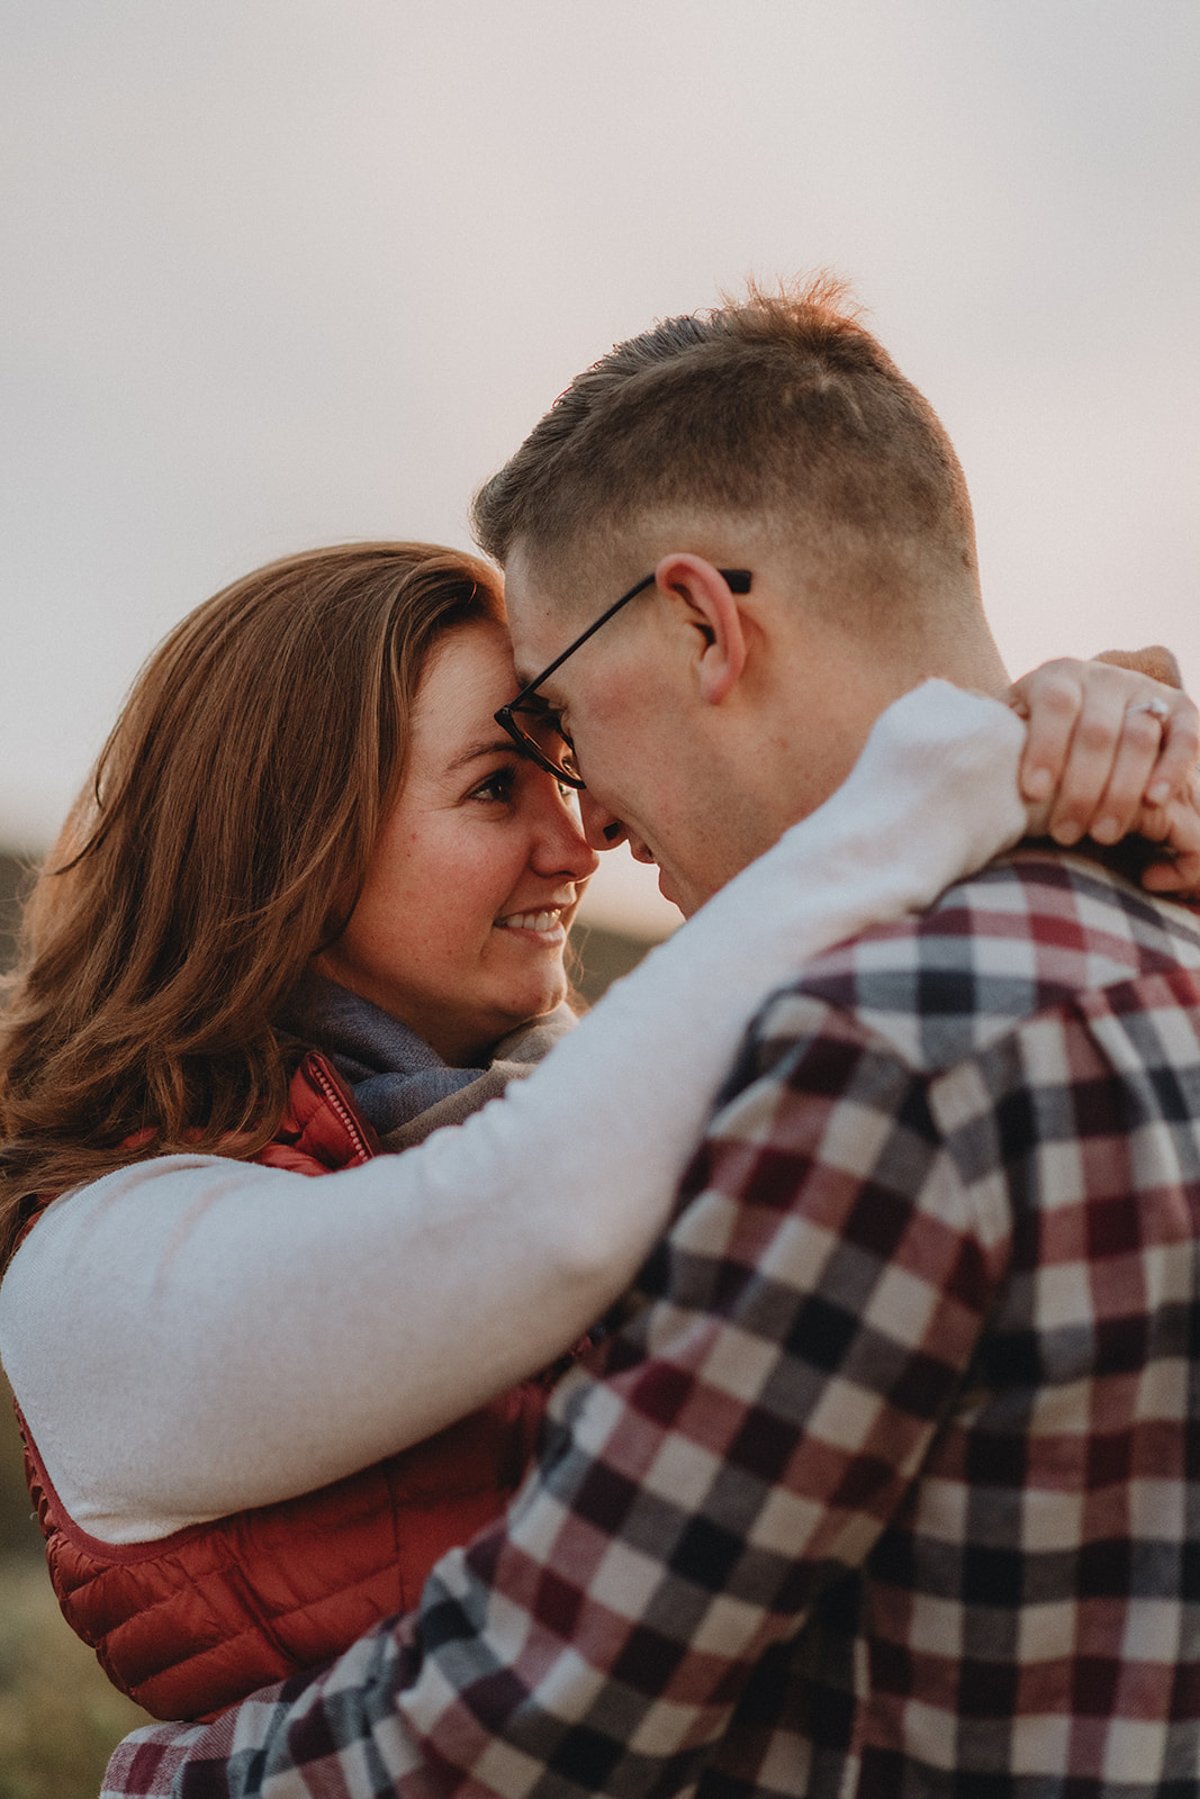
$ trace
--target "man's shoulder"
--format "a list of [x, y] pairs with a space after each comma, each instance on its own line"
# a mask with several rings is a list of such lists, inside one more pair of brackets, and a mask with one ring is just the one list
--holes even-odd
[[1200, 980], [1200, 915], [1182, 906], [1150, 895], [1097, 859], [1040, 846], [1021, 848], [946, 890], [929, 910], [870, 929], [812, 960], [797, 980], [771, 997], [752, 1029], [759, 1050], [830, 1027], [872, 1036], [916, 1071], [932, 1074], [962, 1061], [1046, 1012], [1079, 1004], [1084, 996], [1178, 970]]

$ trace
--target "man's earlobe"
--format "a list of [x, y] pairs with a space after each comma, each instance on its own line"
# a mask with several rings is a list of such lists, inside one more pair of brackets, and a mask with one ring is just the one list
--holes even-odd
[[745, 644], [739, 621], [739, 627], [735, 634], [713, 634], [710, 644], [702, 656], [699, 667], [701, 696], [708, 704], [719, 705], [726, 699], [736, 685], [745, 663]]

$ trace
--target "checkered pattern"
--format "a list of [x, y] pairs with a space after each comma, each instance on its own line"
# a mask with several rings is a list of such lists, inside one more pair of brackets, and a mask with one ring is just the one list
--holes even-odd
[[682, 1208], [607, 1346], [603, 1370], [577, 1369], [557, 1390], [541, 1462], [503, 1524], [438, 1564], [418, 1616], [375, 1630], [325, 1673], [259, 1695], [209, 1727], [146, 1729], [117, 1751], [105, 1793], [205, 1799], [457, 1794], [794, 1799], [799, 1795], [895, 1799], [1196, 1799], [1200, 1776], [1200, 928], [1083, 858], [1026, 850], [951, 891], [922, 919], [884, 928], [824, 957], [761, 1014], [690, 1172]]

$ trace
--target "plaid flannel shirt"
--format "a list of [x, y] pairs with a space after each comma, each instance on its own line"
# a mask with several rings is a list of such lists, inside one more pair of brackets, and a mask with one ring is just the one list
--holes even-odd
[[417, 1615], [374, 1629], [328, 1669], [256, 1695], [209, 1726], [155, 1726], [131, 1736], [114, 1757], [105, 1794], [209, 1799], [459, 1794], [862, 1798], [1195, 1799], [1200, 1783], [1200, 928], [1183, 908], [1157, 903], [1086, 858], [1026, 849], [951, 890], [923, 917], [878, 929], [824, 956], [761, 1012], [696, 1157], [673, 1228], [646, 1267], [602, 1370], [578, 1368], [557, 1389], [540, 1461], [502, 1523], [438, 1564]]

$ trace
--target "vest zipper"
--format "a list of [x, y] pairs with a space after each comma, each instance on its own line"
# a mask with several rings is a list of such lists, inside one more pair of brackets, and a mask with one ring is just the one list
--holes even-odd
[[341, 1123], [351, 1141], [360, 1160], [365, 1161], [373, 1159], [374, 1151], [363, 1135], [356, 1119], [339, 1088], [329, 1076], [318, 1058], [310, 1056], [308, 1060], [308, 1072]]

